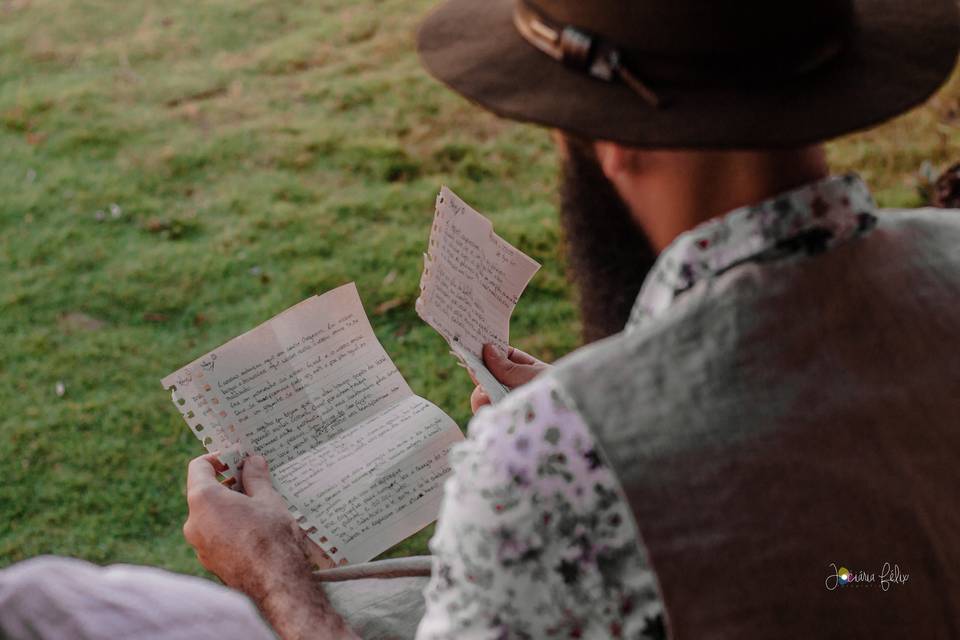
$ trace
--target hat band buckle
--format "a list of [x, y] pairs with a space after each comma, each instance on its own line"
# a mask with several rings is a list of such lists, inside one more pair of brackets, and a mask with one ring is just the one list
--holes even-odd
[[606, 82], [613, 82], [619, 79], [652, 107], [659, 108], [665, 105], [665, 99], [625, 66], [619, 49], [573, 26], [568, 25], [562, 26], [553, 24], [528, 6], [523, 0], [518, 0], [514, 14], [514, 23], [521, 36], [536, 48], [567, 66], [587, 73], [593, 77]]

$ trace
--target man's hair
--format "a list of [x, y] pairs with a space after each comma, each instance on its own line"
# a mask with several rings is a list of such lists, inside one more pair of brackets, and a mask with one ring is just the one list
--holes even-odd
[[565, 134], [567, 154], [562, 163], [561, 198], [561, 219], [564, 232], [569, 276], [577, 288], [584, 343], [588, 343], [609, 336], [622, 330], [645, 277], [656, 259], [656, 251], [632, 218], [629, 208], [603, 173], [591, 142]]

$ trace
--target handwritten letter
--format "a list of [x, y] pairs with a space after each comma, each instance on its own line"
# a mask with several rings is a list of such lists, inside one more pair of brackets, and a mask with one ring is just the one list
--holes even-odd
[[[301, 303], [163, 379], [190, 428], [210, 451], [226, 451], [234, 460], [226, 476], [232, 476], [238, 456], [260, 454], [267, 458], [275, 488], [284, 496], [308, 533], [337, 562], [364, 562], [428, 524], [437, 516], [448, 448], [463, 437], [454, 422], [434, 405], [415, 396], [373, 333], [353, 283]], [[385, 484], [380, 479], [400, 468], [404, 480]]]
[[447, 340], [453, 351], [476, 376], [494, 402], [507, 391], [482, 364], [482, 349], [483, 343], [492, 343], [505, 350], [509, 343], [509, 320], [520, 296], [540, 265], [495, 234], [489, 220], [471, 208], [444, 186], [439, 195], [421, 282], [421, 293], [416, 304], [417, 313]]

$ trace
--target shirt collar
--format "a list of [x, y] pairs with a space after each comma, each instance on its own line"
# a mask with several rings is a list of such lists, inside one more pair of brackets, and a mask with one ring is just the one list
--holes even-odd
[[758, 204], [738, 208], [720, 217], [709, 220], [680, 235], [661, 253], [644, 282], [627, 324], [628, 331], [661, 314], [683, 293], [700, 281], [719, 274], [741, 263], [762, 258], [776, 258], [800, 253], [810, 255], [819, 253], [845, 241], [866, 234], [876, 223], [876, 206], [866, 184], [856, 175], [848, 174], [824, 179], [784, 193]]

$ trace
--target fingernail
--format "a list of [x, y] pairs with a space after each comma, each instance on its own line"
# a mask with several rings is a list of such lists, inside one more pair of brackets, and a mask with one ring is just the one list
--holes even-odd
[[263, 470], [267, 470], [267, 462], [265, 457], [259, 455], [255, 455], [248, 458], [245, 464], [248, 465], [252, 465], [258, 469]]

